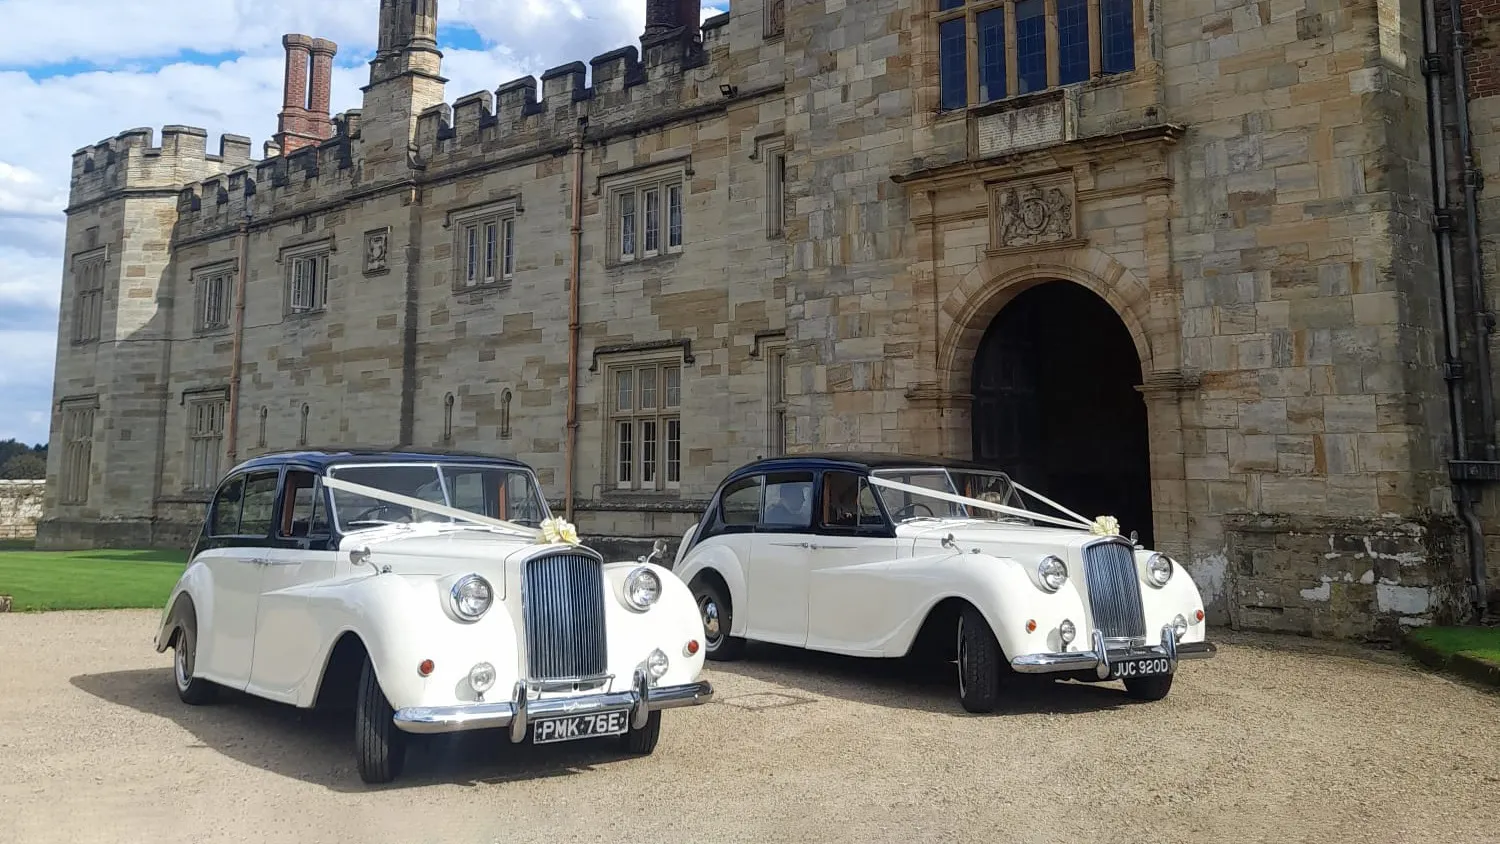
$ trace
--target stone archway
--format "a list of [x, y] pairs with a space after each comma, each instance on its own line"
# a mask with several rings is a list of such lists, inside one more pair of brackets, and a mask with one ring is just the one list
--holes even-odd
[[1105, 514], [1116, 515], [1125, 531], [1135, 531], [1149, 547], [1155, 541], [1147, 403], [1139, 390], [1144, 373], [1132, 333], [1108, 302], [1087, 288], [1070, 280], [1033, 280], [1010, 298], [985, 328], [971, 361], [970, 393], [973, 397], [969, 419], [973, 459], [1011, 473], [1018, 481], [1089, 517]]

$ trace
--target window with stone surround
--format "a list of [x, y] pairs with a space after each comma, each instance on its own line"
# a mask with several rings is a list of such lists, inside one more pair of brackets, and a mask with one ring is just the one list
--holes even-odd
[[777, 238], [785, 234], [786, 213], [785, 209], [786, 195], [786, 167], [785, 142], [783, 138], [777, 137], [758, 144], [757, 155], [765, 163], [766, 187], [766, 206], [767, 238]]
[[768, 456], [780, 456], [787, 453], [789, 420], [786, 394], [787, 350], [784, 343], [767, 344], [762, 347], [767, 364], [767, 440]]
[[513, 200], [472, 209], [452, 215], [450, 222], [456, 232], [454, 273], [458, 290], [502, 285], [513, 280], [516, 266], [516, 241], [517, 203]]
[[680, 489], [682, 446], [681, 390], [682, 369], [680, 359], [622, 362], [606, 369], [610, 428], [608, 461], [610, 482], [616, 490], [656, 492]]
[[59, 483], [59, 503], [73, 505], [86, 504], [90, 488], [91, 456], [95, 414], [98, 407], [97, 399], [62, 402], [61, 406], [63, 450]]
[[202, 332], [220, 330], [228, 327], [232, 307], [234, 267], [226, 264], [200, 269], [194, 273], [195, 315], [195, 331]]
[[936, 0], [942, 110], [953, 110], [1085, 81], [1095, 76], [1127, 72], [1135, 68], [1135, 0]]
[[315, 313], [324, 310], [327, 303], [331, 248], [325, 243], [319, 246], [287, 255], [287, 311], [291, 314]]
[[766, 0], [764, 8], [763, 35], [764, 39], [774, 39], [783, 36], [785, 27], [785, 0]]
[[85, 344], [99, 341], [101, 337], [104, 302], [104, 277], [107, 260], [107, 249], [101, 248], [75, 256], [73, 269], [74, 281], [74, 303], [71, 335], [73, 344]]
[[669, 169], [659, 169], [613, 184], [608, 190], [609, 226], [611, 263], [627, 263], [680, 252], [684, 244], [686, 177], [681, 166]]
[[186, 476], [184, 486], [187, 491], [205, 491], [214, 489], [219, 482], [220, 468], [224, 446], [224, 428], [228, 401], [220, 393], [210, 398], [190, 399], [187, 404], [187, 430], [188, 440]]

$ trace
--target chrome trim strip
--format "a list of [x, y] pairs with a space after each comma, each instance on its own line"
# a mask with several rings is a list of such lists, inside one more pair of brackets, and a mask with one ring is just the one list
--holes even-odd
[[394, 724], [406, 733], [433, 734], [510, 726], [510, 738], [513, 743], [524, 741], [529, 725], [539, 718], [591, 714], [616, 709], [631, 709], [633, 726], [637, 722], [643, 727], [648, 712], [706, 704], [714, 698], [714, 690], [708, 681], [646, 689], [645, 706], [637, 708], [641, 698], [641, 684], [646, 675], [641, 671], [637, 676], [636, 686], [633, 690], [586, 696], [538, 699], [528, 697], [524, 683], [517, 683], [514, 701], [433, 707], [407, 707], [394, 712]]
[[1161, 644], [1149, 646], [1144, 645], [1115, 648], [1104, 648], [1102, 635], [1096, 630], [1092, 636], [1093, 650], [1085, 651], [1040, 653], [1021, 655], [1010, 661], [1015, 672], [1032, 674], [1076, 671], [1094, 669], [1101, 680], [1108, 677], [1110, 665], [1121, 660], [1148, 657], [1164, 657], [1171, 661], [1172, 672], [1176, 671], [1181, 660], [1213, 658], [1217, 652], [1216, 645], [1209, 641], [1178, 643], [1173, 635], [1171, 625], [1163, 627]]

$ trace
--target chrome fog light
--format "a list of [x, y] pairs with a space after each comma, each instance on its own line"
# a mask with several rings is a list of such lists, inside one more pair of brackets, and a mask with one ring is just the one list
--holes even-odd
[[1069, 644], [1076, 638], [1076, 628], [1073, 622], [1068, 619], [1064, 619], [1060, 624], [1058, 628], [1061, 641], [1064, 645]]
[[1049, 592], [1057, 592], [1066, 581], [1068, 574], [1067, 566], [1059, 557], [1049, 555], [1042, 560], [1038, 567], [1038, 574], [1041, 585]]
[[647, 669], [650, 675], [653, 680], [658, 680], [665, 675], [669, 667], [669, 660], [666, 654], [659, 649], [654, 649], [648, 657], [646, 663]]
[[1186, 633], [1188, 625], [1186, 618], [1179, 613], [1172, 621], [1172, 626], [1175, 638], [1180, 641]]
[[485, 661], [473, 666], [469, 674], [469, 682], [475, 691], [482, 694], [492, 688], [496, 680], [496, 672], [493, 666]]
[[1157, 587], [1162, 587], [1171, 579], [1174, 567], [1172, 559], [1164, 554], [1156, 553], [1151, 556], [1147, 565], [1147, 576], [1150, 583]]
[[459, 579], [453, 586], [450, 592], [450, 603], [455, 614], [465, 621], [476, 621], [490, 608], [493, 598], [493, 591], [489, 582], [477, 574], [469, 574]]
[[643, 566], [632, 571], [624, 581], [624, 596], [628, 604], [634, 609], [641, 611], [649, 609], [660, 598], [662, 587], [660, 579], [651, 569]]

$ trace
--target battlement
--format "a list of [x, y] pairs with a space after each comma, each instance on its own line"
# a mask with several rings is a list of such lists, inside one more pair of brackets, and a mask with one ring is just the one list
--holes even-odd
[[251, 143], [249, 137], [233, 134], [221, 134], [217, 154], [208, 152], [206, 130], [197, 127], [168, 125], [163, 127], [160, 146], [153, 145], [154, 129], [146, 127], [132, 129], [74, 152], [70, 191], [70, 205], [77, 205], [123, 189], [170, 189], [251, 163]]
[[724, 99], [719, 87], [727, 57], [726, 13], [704, 23], [700, 42], [686, 26], [642, 38], [640, 50], [632, 44], [594, 57], [586, 66], [581, 60], [546, 70], [539, 79], [530, 75], [504, 83], [492, 92], [484, 89], [426, 109], [418, 117], [416, 133], [417, 152], [430, 171], [469, 160], [474, 155], [501, 152], [519, 152], [567, 141], [580, 118], [588, 117], [590, 133], [643, 123]]

